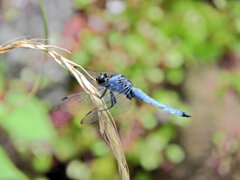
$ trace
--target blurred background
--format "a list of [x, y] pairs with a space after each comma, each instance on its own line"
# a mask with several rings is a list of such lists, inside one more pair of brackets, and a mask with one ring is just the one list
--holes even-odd
[[[240, 70], [240, 0], [157, 0], [153, 1], [139, 0], [75, 0], [71, 1], [59, 0], [44, 1], [24, 0], [0, 0], [0, 44], [20, 37], [35, 38], [48, 38], [51, 45], [56, 45], [67, 49], [73, 53], [59, 53], [84, 67], [97, 70], [110, 71], [124, 74], [133, 84], [161, 102], [189, 113], [194, 117], [188, 119], [171, 115], [148, 104], [136, 101], [129, 111], [115, 119], [133, 180], [203, 180], [240, 179]], [[27, 179], [44, 180], [73, 180], [116, 180], [120, 178], [116, 161], [111, 151], [99, 133], [98, 124], [80, 126], [79, 119], [61, 111], [57, 108], [60, 100], [64, 97], [81, 90], [74, 78], [57, 64], [47, 55], [37, 50], [17, 49], [0, 56], [0, 180], [23, 180]]]

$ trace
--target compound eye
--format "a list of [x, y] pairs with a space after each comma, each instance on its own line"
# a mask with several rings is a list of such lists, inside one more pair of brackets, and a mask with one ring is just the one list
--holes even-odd
[[107, 79], [107, 74], [106, 73], [102, 73], [101, 75], [100, 73], [100, 78], [104, 80], [105, 80], [106, 77]]
[[107, 78], [107, 74], [105, 73], [103, 73], [104, 78]]
[[101, 84], [105, 82], [107, 77], [106, 73], [102, 73], [98, 75], [96, 79], [99, 85], [100, 84]]

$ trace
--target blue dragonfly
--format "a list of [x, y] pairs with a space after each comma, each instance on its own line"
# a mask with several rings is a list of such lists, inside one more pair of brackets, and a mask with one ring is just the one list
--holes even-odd
[[[141, 89], [133, 87], [133, 83], [121, 74], [118, 74], [110, 72], [100, 72], [87, 69], [87, 73], [94, 77], [93, 79], [86, 75], [89, 81], [98, 89], [101, 94], [98, 98], [103, 99], [106, 106], [106, 108], [100, 107], [96, 107], [92, 101], [90, 95], [84, 91], [65, 97], [61, 101], [59, 106], [61, 110], [66, 111], [71, 113], [83, 111], [89, 111], [84, 117], [81, 122], [83, 124], [87, 124], [92, 123], [98, 120], [98, 112], [100, 111], [111, 110], [114, 114], [119, 113], [126, 111], [131, 103], [133, 98], [143, 101], [163, 110], [168, 111], [166, 112], [179, 116], [186, 117], [190, 117], [192, 116], [182, 111], [166, 105], [152, 98], [143, 92]], [[81, 73], [86, 73], [81, 71], [80, 69]]]

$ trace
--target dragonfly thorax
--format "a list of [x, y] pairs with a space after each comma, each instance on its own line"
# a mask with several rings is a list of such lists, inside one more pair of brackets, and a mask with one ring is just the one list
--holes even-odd
[[131, 81], [129, 81], [126, 77], [121, 74], [117, 74], [115, 75], [110, 77], [109, 80], [109, 86], [108, 88], [112, 91], [113, 91], [117, 92], [121, 94], [125, 94], [127, 97], [131, 92], [132, 85]]

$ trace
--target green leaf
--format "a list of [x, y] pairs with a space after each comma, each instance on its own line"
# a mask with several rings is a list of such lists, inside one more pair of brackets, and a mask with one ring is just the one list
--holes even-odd
[[157, 23], [159, 23], [164, 16], [164, 13], [162, 9], [161, 9], [157, 6], [151, 6], [147, 11], [147, 15], [150, 21]]
[[85, 51], [87, 50], [82, 49], [80, 50], [79, 50], [73, 53], [71, 57], [71, 60], [77, 63], [77, 64], [81, 64], [82, 66], [86, 66], [91, 60], [91, 55], [87, 52]]
[[109, 150], [107, 146], [104, 142], [100, 141], [97, 141], [97, 142], [93, 144], [91, 149], [92, 149], [93, 154], [98, 157], [106, 155], [108, 152], [109, 154]]
[[[8, 132], [13, 140], [18, 142], [29, 143], [33, 142], [42, 141], [51, 143], [56, 134], [53, 128], [49, 118], [46, 106], [34, 97], [32, 97], [19, 106], [16, 107], [11, 113], [3, 115], [3, 119], [1, 119], [0, 123]], [[10, 107], [24, 100], [27, 96], [27, 94], [23, 92], [9, 91], [6, 98], [6, 106]]]
[[184, 75], [182, 69], [178, 68], [179, 69], [171, 69], [167, 72], [167, 76], [166, 76], [168, 81], [172, 84], [176, 85], [181, 83], [183, 81]]
[[152, 113], [145, 112], [144, 114], [142, 111], [141, 115], [141, 119], [140, 119], [142, 124], [144, 127], [144, 128], [148, 129], [152, 129], [157, 126], [157, 121], [155, 117]]
[[11, 160], [10, 160], [5, 152], [1, 146], [0, 147], [0, 179], [5, 180], [11, 179], [16, 180], [14, 179], [21, 180], [28, 180], [29, 178], [25, 175], [12, 164]]
[[72, 161], [68, 164], [66, 172], [68, 177], [72, 179], [73, 179], [90, 180], [91, 178], [91, 172], [89, 168], [84, 164], [81, 162], [77, 160], [74, 160]]
[[92, 162], [91, 171], [92, 169], [93, 174], [91, 179], [94, 180], [99, 180], [114, 179], [112, 178], [117, 175], [115, 174], [117, 170], [117, 169], [115, 161], [112, 156], [104, 156], [102, 157], [97, 159]]
[[147, 47], [144, 40], [140, 35], [135, 34], [131, 34], [127, 36], [126, 39], [125, 43], [125, 47], [129, 53], [137, 57], [141, 57], [144, 56], [147, 51]]
[[181, 67], [184, 61], [183, 60], [182, 54], [177, 51], [171, 50], [172, 51], [168, 51], [166, 55], [167, 61], [167, 63], [168, 67], [173, 68], [177, 68]]
[[87, 7], [92, 3], [95, 1], [93, 0], [75, 0], [73, 1], [75, 6], [80, 9], [86, 8]]
[[140, 163], [144, 169], [148, 170], [149, 171], [153, 170], [159, 167], [159, 165], [163, 162], [163, 158], [160, 152], [157, 151], [147, 144], [143, 143], [146, 145], [142, 146], [140, 153]]
[[103, 51], [105, 45], [104, 44], [103, 38], [99, 36], [88, 36], [85, 41], [84, 44], [84, 48], [86, 48], [88, 52], [96, 55], [99, 53]]
[[166, 149], [166, 155], [168, 159], [169, 160], [174, 163], [179, 163], [183, 161], [185, 157], [185, 153], [184, 152], [181, 148], [181, 147], [175, 144], [173, 144], [169, 145]]
[[176, 128], [173, 128], [175, 127], [169, 124], [167, 124], [159, 128], [158, 132], [157, 132], [159, 136], [163, 136], [162, 137], [166, 138], [167, 142], [168, 142], [174, 139], [177, 135]]
[[152, 179], [149, 173], [142, 171], [138, 171], [140, 172], [137, 172], [135, 177], [134, 180], [151, 180]]
[[70, 136], [65, 137], [67, 136], [63, 137], [62, 137], [57, 140], [55, 144], [55, 153], [58, 159], [63, 160], [61, 161], [65, 161], [76, 156], [77, 152], [77, 150], [76, 143], [75, 143], [73, 138]]
[[150, 81], [154, 83], [161, 83], [164, 79], [164, 74], [162, 70], [158, 68], [152, 68], [147, 71], [147, 76]]
[[124, 39], [123, 35], [120, 33], [113, 31], [114, 32], [109, 32], [108, 36], [108, 40], [111, 45], [121, 45]]
[[43, 173], [47, 172], [50, 168], [52, 164], [52, 161], [51, 154], [41, 153], [42, 154], [37, 154], [37, 156], [33, 158], [33, 166], [35, 170], [41, 173]]

